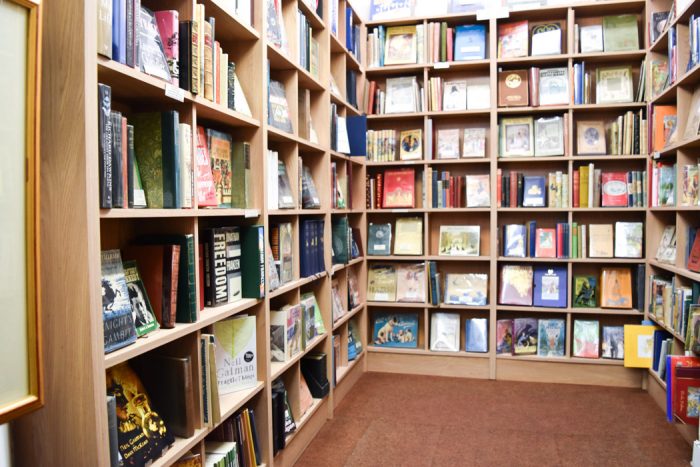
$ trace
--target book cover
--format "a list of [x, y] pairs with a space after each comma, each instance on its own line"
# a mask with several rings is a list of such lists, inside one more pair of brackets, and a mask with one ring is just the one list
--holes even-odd
[[561, 319], [540, 319], [538, 323], [538, 344], [537, 355], [541, 357], [565, 357], [565, 349], [566, 327], [565, 320]]
[[490, 85], [487, 80], [481, 79], [480, 78], [481, 84], [477, 84], [472, 81], [467, 85], [467, 110], [485, 110], [490, 109], [491, 105], [490, 96]]
[[168, 82], [171, 82], [171, 77], [169, 65], [166, 57], [163, 43], [161, 39], [154, 13], [150, 10], [142, 6], [140, 9], [140, 21], [138, 25], [138, 45], [140, 70], [145, 73], [156, 77]]
[[574, 320], [573, 343], [573, 356], [585, 358], [599, 358], [599, 322], [595, 320]]
[[454, 61], [480, 60], [486, 58], [486, 26], [482, 24], [473, 24], [471, 25], [457, 25], [455, 28], [454, 53]]
[[537, 353], [538, 347], [538, 320], [534, 318], [514, 318], [513, 323], [514, 340], [513, 347], [513, 355], [533, 355]]
[[624, 350], [625, 346], [624, 341], [624, 326], [602, 326], [602, 340], [601, 344], [602, 348], [602, 352], [601, 357], [604, 358], [622, 360], [624, 359]]
[[562, 37], [565, 21], [549, 21], [542, 23], [538, 23], [532, 26], [531, 31], [531, 55], [534, 56], [561, 54], [562, 46]]
[[541, 106], [550, 105], [565, 105], [569, 104], [570, 97], [569, 84], [569, 73], [566, 67], [539, 69], [539, 103]]
[[601, 206], [606, 207], [628, 207], [627, 176], [627, 172], [602, 172], [601, 177], [601, 194], [602, 192]]
[[396, 219], [396, 234], [393, 255], [422, 255], [423, 249], [423, 219], [419, 217], [404, 218]]
[[175, 86], [179, 86], [179, 14], [177, 10], [162, 10], [160, 11], [155, 11], [154, 14], [159, 33], [162, 43], [170, 74], [170, 82]]
[[214, 307], [227, 303], [229, 296], [227, 272], [227, 253], [226, 228], [213, 228], [207, 230], [203, 233], [204, 243], [205, 269], [205, 280], [203, 285], [205, 296], [205, 304], [209, 307]]
[[523, 198], [522, 207], [545, 207], [546, 203], [546, 192], [545, 190], [546, 184], [544, 176], [523, 176]]
[[401, 131], [400, 136], [400, 160], [418, 160], [422, 159], [422, 129], [415, 129], [413, 130], [409, 130]]
[[396, 268], [396, 301], [401, 302], [425, 302], [426, 296], [425, 266], [422, 262], [415, 264], [399, 264]]
[[487, 132], [486, 128], [465, 128], [463, 133], [462, 158], [482, 157], [486, 157], [486, 138]]
[[482, 175], [468, 175], [465, 177], [466, 181], [466, 205], [468, 208], [477, 207], [490, 207], [490, 179], [488, 174], [484, 174]]
[[348, 236], [349, 234], [348, 218], [345, 216], [333, 217], [331, 221], [332, 259], [332, 264], [346, 264], [349, 260], [350, 254], [349, 250], [350, 244]]
[[626, 268], [614, 268], [604, 267], [601, 272], [601, 302], [600, 306], [603, 308], [611, 308], [632, 309], [632, 297], [631, 274], [630, 269]]
[[606, 138], [605, 123], [601, 121], [582, 121], [580, 120], [576, 122], [577, 140], [577, 155], [602, 155], [606, 154]]
[[589, 250], [588, 248], [589, 257], [594, 258], [613, 258], [613, 226], [610, 224], [589, 224], [588, 228], [589, 240]]
[[532, 284], [533, 274], [533, 270], [531, 266], [511, 265], [504, 265], [501, 270], [501, 279], [499, 285], [499, 303], [505, 305], [511, 305], [532, 306], [533, 290]]
[[436, 159], [456, 159], [460, 157], [460, 144], [459, 137], [460, 130], [456, 129], [439, 129], [437, 132], [437, 150]]
[[506, 107], [529, 106], [529, 78], [527, 70], [507, 70], [498, 72], [498, 107]]
[[269, 110], [268, 119], [271, 126], [288, 133], [293, 133], [293, 130], [285, 88], [283, 84], [278, 81], [270, 80], [268, 84], [268, 102]]
[[231, 164], [232, 144], [233, 144], [231, 135], [211, 129], [207, 129], [207, 146], [211, 161], [212, 174], [213, 178], [218, 207], [232, 207], [232, 169]]
[[277, 209], [294, 209], [296, 205], [292, 191], [291, 183], [289, 177], [286, 165], [284, 161], [278, 158], [277, 164], [278, 202]]
[[480, 250], [480, 226], [476, 225], [440, 225], [439, 248], [438, 255], [443, 256], [479, 256]]
[[601, 24], [593, 24], [585, 26], [581, 25], [579, 28], [580, 48], [580, 53], [592, 53], [603, 52], [604, 47], [603, 42], [603, 28]]
[[234, 208], [246, 208], [250, 207], [252, 199], [250, 148], [249, 142], [233, 142], [231, 153], [231, 169], [232, 173], [231, 178], [231, 206]]
[[528, 55], [529, 49], [529, 24], [527, 20], [510, 23], [500, 23], [498, 26], [498, 58], [507, 58], [524, 57]]
[[475, 306], [486, 306], [488, 301], [488, 275], [477, 273], [449, 273], [445, 275], [445, 283], [444, 304]]
[[216, 340], [216, 350], [215, 348], [218, 389], [219, 394], [223, 395], [255, 386], [257, 381], [256, 316], [241, 315], [233, 318], [215, 322], [213, 326]]
[[555, 229], [549, 228], [536, 228], [535, 251], [535, 257], [543, 257], [556, 258], [557, 254], [556, 250], [555, 235]]
[[644, 222], [615, 222], [615, 257], [622, 258], [642, 258]]
[[567, 304], [567, 286], [568, 282], [567, 273], [567, 268], [558, 266], [536, 266], [534, 269], [534, 305], [544, 307], [566, 308]]
[[513, 353], [513, 319], [497, 319], [496, 352], [498, 354], [507, 354], [509, 355]]
[[399, 169], [397, 170], [386, 170], [384, 173], [384, 187], [382, 208], [415, 208], [415, 169]]
[[510, 224], [503, 226], [504, 231], [503, 240], [504, 249], [503, 250], [503, 256], [508, 257], [526, 257], [527, 249], [526, 251], [527, 245], [526, 239], [527, 231], [525, 225], [517, 224]]
[[564, 139], [565, 131], [563, 118], [559, 116], [548, 118], [539, 118], [534, 121], [534, 125], [535, 137], [534, 136], [535, 145], [534, 152], [535, 156], [560, 156], [564, 155], [565, 144]]
[[101, 280], [102, 294], [102, 309], [105, 353], [109, 353], [132, 343], [136, 340], [137, 336], [129, 294], [123, 268], [120, 250], [107, 250], [101, 252], [102, 276]]
[[634, 102], [632, 70], [630, 66], [623, 66], [621, 67], [600, 67], [596, 69], [596, 104], [602, 104]]
[[212, 166], [205, 130], [202, 126], [197, 126], [196, 145], [197, 193], [198, 207], [214, 207], [218, 205], [216, 189], [212, 172]]
[[418, 86], [417, 78], [414, 76], [386, 78], [384, 109], [384, 113], [388, 114], [393, 113], [410, 113], [419, 110], [420, 103], [417, 99], [416, 91]]
[[369, 266], [368, 272], [367, 301], [385, 301], [392, 302], [396, 301], [397, 277], [395, 265], [377, 265], [373, 264]]
[[520, 156], [527, 157], [534, 155], [533, 117], [519, 117], [517, 118], [502, 118], [500, 121], [499, 136], [500, 134], [500, 157], [516, 157]]
[[[695, 237], [689, 252], [687, 262], [687, 269], [694, 272], [700, 272], [700, 229], [697, 229], [694, 236]], [[690, 237], [688, 240], [688, 244], [690, 244]]]
[[238, 226], [224, 227], [224, 231], [226, 246], [226, 275], [228, 296], [226, 302], [231, 303], [242, 299], [242, 283], [241, 268], [240, 264], [241, 260], [241, 252], [240, 229]]
[[265, 242], [264, 227], [260, 224], [247, 227], [241, 229], [242, 256], [241, 265], [243, 298], [262, 298], [265, 294]]
[[280, 268], [280, 281], [282, 285], [290, 282], [294, 279], [293, 264], [293, 232], [292, 223], [287, 222], [279, 224], [279, 246]]
[[390, 223], [382, 224], [378, 224], [370, 222], [368, 228], [368, 255], [378, 255], [382, 256], [391, 254], [392, 226]]
[[349, 309], [352, 310], [361, 305], [361, 298], [359, 285], [359, 281], [354, 269], [348, 269], [348, 299]]
[[467, 110], [467, 80], [451, 80], [444, 82], [443, 91], [443, 111]]
[[303, 294], [300, 300], [300, 304], [302, 315], [303, 328], [302, 337], [302, 349], [307, 349], [308, 344], [318, 335], [316, 326], [315, 311], [316, 304], [315, 297], [312, 292], [310, 295]]
[[622, 51], [635, 51], [639, 49], [639, 37], [638, 30], [637, 15], [628, 14], [624, 15], [603, 16], [603, 40], [605, 52]]
[[154, 330], [159, 328], [159, 326], [150, 303], [145, 287], [140, 277], [136, 261], [125, 261], [123, 264], [124, 272], [129, 299], [131, 306], [135, 329], [138, 337], [142, 336]]
[[339, 287], [339, 283], [337, 279], [332, 279], [331, 295], [332, 313], [333, 321], [335, 322], [344, 316], [347, 312], [340, 294]]
[[430, 333], [430, 351], [437, 351], [458, 352], [460, 349], [460, 315], [457, 313], [450, 313], [436, 312], [431, 314]]
[[623, 334], [624, 352], [624, 366], [635, 368], [651, 368], [654, 351], [654, 345], [653, 338], [655, 330], [660, 329], [655, 326], [647, 325], [625, 325]]
[[396, 314], [378, 313], [374, 316], [372, 341], [375, 346], [384, 347], [413, 348], [417, 348], [418, 342], [418, 313], [400, 313]]
[[370, 21], [377, 21], [408, 17], [413, 14], [414, 4], [414, 0], [371, 0], [370, 4], [369, 13]]
[[465, 320], [465, 338], [466, 336], [465, 349], [468, 352], [475, 352], [484, 353], [488, 352], [488, 318], [469, 318]]
[[595, 276], [577, 275], [574, 278], [574, 289], [572, 299], [572, 306], [575, 308], [593, 308], [597, 307], [597, 300], [598, 296], [597, 289], [597, 279]]
[[408, 25], [406, 26], [394, 26], [386, 28], [384, 50], [384, 65], [395, 65], [417, 63], [417, 48], [416, 25]]

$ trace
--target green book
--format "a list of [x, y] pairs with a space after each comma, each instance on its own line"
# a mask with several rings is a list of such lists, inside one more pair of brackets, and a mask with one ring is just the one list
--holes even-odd
[[637, 15], [618, 15], [614, 16], [605, 16], [603, 19], [603, 30], [604, 52], [621, 51], [634, 51], [639, 49], [639, 37], [637, 19]]
[[178, 139], [179, 123], [179, 114], [175, 110], [159, 113], [138, 113], [128, 118], [134, 128], [134, 147], [139, 170], [146, 196], [147, 208], [179, 208], [179, 159], [176, 144]]
[[447, 61], [447, 22], [442, 22], [440, 26], [440, 61], [443, 62]]
[[232, 207], [237, 208], [248, 208], [250, 205], [251, 197], [250, 192], [251, 188], [250, 183], [250, 144], [246, 142], [234, 142], [232, 150]]
[[263, 298], [265, 294], [265, 248], [264, 227], [261, 225], [254, 225], [243, 228], [241, 232], [242, 256], [241, 263], [242, 279], [242, 292], [244, 298], [252, 298], [256, 299]]
[[124, 271], [130, 303], [131, 303], [135, 326], [137, 335], [140, 337], [160, 327], [155, 317], [144, 285], [140, 277], [136, 261], [131, 260], [123, 262]]
[[347, 217], [343, 216], [342, 217], [334, 218], [332, 222], [332, 251], [333, 253], [332, 264], [344, 264], [348, 263], [349, 259], [348, 221]]

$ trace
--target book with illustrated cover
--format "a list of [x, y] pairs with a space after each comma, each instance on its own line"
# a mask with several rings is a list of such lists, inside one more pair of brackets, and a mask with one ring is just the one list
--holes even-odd
[[151, 10], [142, 6], [140, 9], [140, 20], [138, 26], [138, 46], [140, 70], [145, 73], [156, 77], [168, 82], [171, 82], [171, 75], [162, 40], [158, 28], [155, 15]]
[[221, 395], [252, 387], [258, 383], [257, 372], [256, 316], [238, 315], [233, 318], [227, 319], [214, 323], [213, 327], [216, 340], [216, 347], [215, 352], [216, 360], [218, 391]]
[[581, 26], [579, 27], [580, 49], [580, 53], [592, 53], [603, 52], [604, 47], [603, 42], [603, 28], [601, 24], [592, 24], [594, 25]]
[[517, 118], [505, 118], [501, 119], [499, 131], [500, 135], [500, 157], [534, 156], [534, 150], [533, 117], [519, 117]]
[[456, 129], [439, 129], [437, 132], [437, 159], [456, 159], [460, 157], [460, 143], [459, 136], [460, 130]]
[[556, 258], [556, 250], [555, 229], [537, 228], [535, 232], [536, 239], [535, 240], [535, 257], [543, 257]]
[[539, 118], [534, 121], [535, 143], [534, 156], [560, 156], [564, 155], [564, 119], [559, 116], [548, 118]]
[[285, 88], [283, 84], [274, 80], [269, 80], [268, 97], [268, 122], [271, 126], [288, 133], [293, 133], [293, 130]]
[[339, 287], [339, 283], [337, 279], [334, 279], [332, 282], [331, 292], [332, 304], [332, 310], [333, 322], [335, 322], [347, 313], [340, 294]]
[[457, 313], [450, 313], [437, 312], [431, 314], [430, 333], [430, 351], [441, 351], [458, 352], [460, 349], [460, 315]]
[[397, 278], [396, 267], [392, 265], [373, 265], [369, 266], [368, 273], [367, 301], [383, 301], [396, 302]]
[[544, 176], [523, 176], [523, 196], [522, 207], [546, 207], [546, 196], [545, 192], [547, 184]]
[[301, 160], [299, 162], [302, 166], [302, 209], [320, 209], [321, 205], [320, 198], [309, 167], [302, 164]]
[[271, 247], [269, 241], [266, 240], [265, 248], [266, 262], [267, 279], [269, 286], [269, 291], [273, 291], [278, 288], [279, 288], [280, 284], [279, 273], [277, 269]]
[[[285, 306], [280, 310], [270, 310], [270, 354], [272, 362], [286, 362], [301, 350], [301, 341], [296, 347], [292, 347], [297, 330], [295, 330], [295, 318], [296, 310], [289, 306]], [[301, 327], [301, 320], [299, 324]]]
[[568, 283], [567, 268], [559, 266], [536, 266], [534, 269], [533, 302], [534, 306], [563, 308], [567, 307], [567, 297]]
[[682, 167], [681, 182], [681, 206], [695, 206], [700, 204], [699, 187], [699, 177], [700, 167], [696, 164], [692, 165], [686, 165]]
[[599, 322], [594, 320], [574, 320], [573, 343], [573, 357], [594, 358], [599, 358]]
[[488, 352], [488, 318], [469, 318], [465, 320], [465, 338], [466, 336], [465, 349], [468, 352], [475, 352], [484, 353]]
[[207, 145], [211, 161], [212, 172], [218, 207], [232, 207], [232, 168], [231, 164], [232, 144], [233, 144], [231, 135], [217, 131], [218, 130], [206, 129]]
[[316, 303], [314, 296], [305, 296], [299, 299], [302, 312], [303, 329], [302, 338], [302, 348], [306, 350], [308, 344], [319, 334], [316, 327], [315, 312]]
[[658, 261], [671, 264], [675, 264], [676, 252], [676, 229], [675, 225], [667, 225], [664, 229], [657, 251], [655, 258]]
[[468, 175], [465, 177], [466, 191], [466, 205], [468, 208], [477, 207], [490, 207], [490, 179], [488, 174], [484, 174], [482, 175]]
[[603, 40], [605, 52], [622, 51], [635, 51], [639, 49], [639, 35], [638, 30], [637, 15], [627, 14], [628, 15], [603, 16]]
[[383, 313], [378, 313], [374, 316], [373, 325], [373, 332], [372, 339], [373, 345], [383, 347], [413, 348], [417, 348], [418, 340], [418, 313], [399, 313], [395, 314]]
[[569, 103], [570, 97], [568, 70], [564, 67], [541, 69], [539, 72], [539, 101], [540, 105], [565, 105]]
[[627, 172], [601, 172], [601, 207], [627, 207], [628, 203], [627, 178]]
[[597, 285], [598, 281], [595, 276], [577, 275], [574, 278], [574, 289], [572, 299], [572, 306], [575, 308], [593, 308], [597, 307], [597, 299], [598, 295], [597, 290]]
[[644, 224], [641, 222], [615, 222], [615, 257], [622, 258], [642, 258]]
[[438, 254], [441, 256], [479, 256], [480, 250], [480, 226], [476, 225], [440, 225], [439, 249]]
[[665, 59], [651, 60], [650, 69], [652, 97], [656, 97], [667, 87], [669, 75], [668, 66], [668, 61]]
[[561, 319], [540, 319], [538, 323], [538, 346], [537, 355], [541, 357], [561, 357], [565, 356], [565, 349], [566, 327], [565, 320]]
[[116, 398], [117, 413], [117, 435], [121, 465], [128, 466], [142, 466], [160, 457], [165, 450], [174, 442], [174, 436], [159, 413], [153, 410], [154, 406], [141, 380], [127, 361], [106, 370], [106, 394]]
[[496, 350], [496, 354], [513, 354], [513, 319], [500, 319], [497, 321]]
[[576, 122], [577, 142], [577, 155], [602, 155], [606, 154], [606, 138], [605, 123], [602, 121], [582, 121], [580, 120]]
[[515, 318], [513, 321], [513, 355], [532, 355], [537, 354], [538, 348], [538, 320], [534, 318]]
[[627, 66], [621, 67], [600, 67], [596, 69], [596, 103], [601, 104], [634, 102], [632, 71], [631, 67]]
[[450, 81], [445, 81], [443, 89], [443, 111], [466, 110], [467, 108], [467, 80], [452, 80]]
[[529, 74], [527, 70], [506, 70], [498, 72], [498, 107], [508, 107], [529, 106]]
[[500, 23], [498, 26], [498, 58], [504, 58], [527, 57], [529, 50], [529, 24], [527, 20], [510, 23]]
[[423, 249], [423, 219], [420, 217], [414, 217], [410, 218], [398, 218], [396, 221], [396, 233], [393, 252], [394, 255], [422, 255]]
[[[455, 27], [454, 50], [454, 61], [478, 60], [486, 58], [486, 26], [483, 24], [472, 24], [470, 25], [458, 25]], [[453, 3], [458, 3], [462, 4], [467, 3], [465, 0], [454, 0]], [[478, 3], [476, 2], [468, 2], [471, 3]]]
[[622, 360], [624, 359], [624, 326], [602, 326], [602, 335], [603, 335], [601, 344], [602, 348], [602, 352], [601, 357], [604, 358]]
[[124, 272], [120, 251], [115, 249], [101, 252], [102, 275], [101, 279], [102, 295], [102, 309], [104, 336], [104, 348], [106, 354], [132, 343], [136, 340], [137, 336], [131, 303]]
[[486, 138], [487, 132], [486, 128], [465, 128], [463, 133], [462, 158], [482, 157], [486, 157]]
[[501, 276], [499, 286], [499, 304], [508, 305], [513, 305], [532, 306], [533, 294], [532, 279], [533, 281], [533, 270], [531, 266], [511, 265], [504, 265], [501, 270]]
[[415, 129], [413, 130], [406, 130], [401, 132], [400, 137], [400, 160], [418, 160], [422, 159], [422, 129]]
[[278, 162], [278, 209], [293, 209], [296, 207], [289, 177], [286, 165], [283, 160], [279, 159]]
[[125, 261], [123, 265], [128, 295], [131, 306], [135, 329], [138, 338], [160, 327], [156, 319], [145, 288], [140, 276], [136, 261]]
[[600, 306], [603, 308], [609, 308], [632, 309], [632, 287], [631, 272], [629, 268], [614, 268], [606, 267], [601, 270]]
[[416, 101], [417, 78], [414, 76], [407, 77], [386, 78], [386, 95], [385, 114], [396, 113], [410, 113], [419, 110], [419, 102]]
[[565, 21], [549, 21], [544, 23], [539, 23], [532, 26], [531, 31], [531, 55], [534, 56], [561, 54], [562, 48], [562, 40], [563, 28]]
[[521, 224], [509, 224], [502, 227], [504, 231], [503, 240], [503, 256], [508, 257], [526, 257], [527, 249], [526, 247], [527, 243], [527, 233], [526, 226]]
[[214, 207], [218, 205], [216, 186], [213, 177], [211, 161], [206, 133], [205, 129], [198, 125], [196, 139], [196, 164], [197, 178], [196, 182], [197, 188], [197, 201], [199, 207]]
[[348, 299], [349, 309], [352, 310], [359, 306], [361, 303], [360, 296], [359, 281], [354, 269], [350, 268], [348, 271]]
[[408, 169], [386, 170], [384, 173], [384, 180], [382, 206], [384, 208], [415, 208], [415, 169]]
[[425, 266], [422, 262], [415, 264], [399, 264], [396, 268], [396, 282], [397, 286], [396, 297], [396, 301], [401, 302], [425, 302], [426, 298], [426, 289]]
[[684, 129], [683, 139], [689, 139], [697, 136], [700, 129], [700, 88], [696, 88], [692, 96], [689, 110], [688, 111], [685, 130]]
[[588, 228], [589, 238], [589, 257], [594, 258], [613, 258], [613, 226], [610, 224], [589, 224]]
[[300, 300], [305, 303], [305, 307], [312, 307], [313, 309], [315, 335], [322, 335], [326, 333], [324, 322], [321, 313], [320, 307], [317, 302], [314, 292], [307, 292], [301, 294]]
[[280, 280], [281, 284], [286, 284], [292, 281], [294, 277], [293, 266], [293, 229], [291, 223], [281, 223], [279, 226], [279, 240]]
[[444, 304], [476, 306], [486, 306], [488, 301], [488, 275], [477, 273], [448, 273], [445, 277], [445, 283]]
[[405, 26], [394, 26], [386, 28], [384, 50], [384, 65], [395, 65], [417, 63], [417, 37], [415, 24]]
[[287, 41], [285, 28], [281, 8], [282, 5], [280, 0], [265, 0], [266, 4], [266, 22], [267, 40], [276, 47], [281, 50], [287, 52]]
[[392, 230], [392, 226], [390, 223], [382, 224], [370, 223], [368, 227], [368, 255], [373, 256], [377, 255], [380, 256], [386, 256], [391, 254]]

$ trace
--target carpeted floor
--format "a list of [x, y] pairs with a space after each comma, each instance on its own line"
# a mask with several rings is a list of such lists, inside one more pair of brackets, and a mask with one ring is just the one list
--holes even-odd
[[674, 427], [666, 422], [664, 414], [647, 393], [641, 390], [567, 385], [541, 384], [366, 373], [334, 413], [335, 417], [326, 424], [299, 460], [296, 466], [442, 466], [501, 465], [524, 466], [689, 466], [691, 448]]

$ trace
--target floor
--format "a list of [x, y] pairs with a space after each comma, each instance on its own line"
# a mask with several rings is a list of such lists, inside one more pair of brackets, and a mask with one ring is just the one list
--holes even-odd
[[474, 380], [375, 373], [365, 373], [336, 411], [335, 417], [325, 425], [297, 463], [297, 467], [312, 466], [484, 466], [501, 465], [524, 466], [689, 466], [691, 448], [674, 427], [666, 422], [664, 413], [643, 390], [585, 386]]

